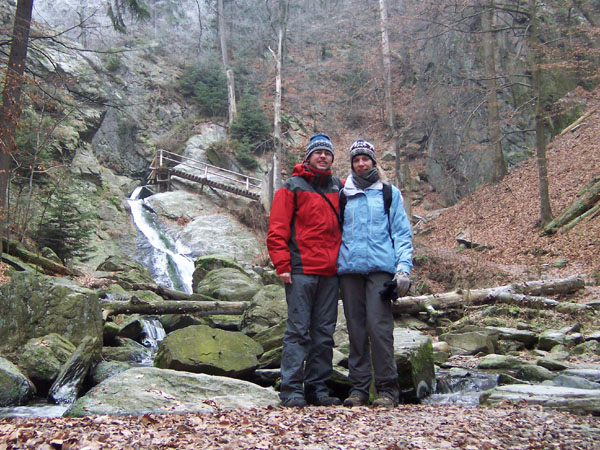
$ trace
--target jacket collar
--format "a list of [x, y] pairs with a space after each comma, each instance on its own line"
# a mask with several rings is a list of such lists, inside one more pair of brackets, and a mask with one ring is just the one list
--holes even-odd
[[356, 186], [354, 182], [352, 172], [346, 180], [343, 190], [345, 196], [350, 197], [354, 196], [360, 193], [364, 193], [365, 190], [383, 190], [383, 183], [380, 181], [375, 182], [364, 190]]
[[299, 176], [305, 179], [310, 183], [318, 187], [325, 185], [328, 185], [331, 180], [332, 174], [331, 170], [323, 171], [317, 169], [311, 166], [305, 161], [305, 162], [296, 165], [293, 170], [292, 176]]

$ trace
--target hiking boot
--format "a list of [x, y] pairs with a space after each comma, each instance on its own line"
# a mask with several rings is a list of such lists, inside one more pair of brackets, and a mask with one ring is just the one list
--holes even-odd
[[300, 408], [304, 407], [308, 404], [307, 403], [304, 398], [300, 397], [292, 397], [281, 401], [281, 405], [285, 407], [295, 407]]
[[348, 407], [353, 407], [364, 406], [368, 405], [368, 399], [367, 399], [360, 395], [356, 394], [353, 394], [346, 398], [343, 403], [343, 406]]
[[309, 404], [316, 406], [338, 406], [342, 404], [341, 400], [339, 398], [326, 395], [324, 396], [309, 400]]
[[382, 393], [373, 401], [373, 406], [376, 407], [395, 407], [398, 405], [398, 401], [394, 399], [388, 394]]

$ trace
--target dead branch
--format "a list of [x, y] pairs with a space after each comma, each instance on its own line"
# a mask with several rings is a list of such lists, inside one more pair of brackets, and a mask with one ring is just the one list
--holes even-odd
[[571, 294], [584, 287], [584, 279], [578, 275], [564, 279], [544, 280], [532, 281], [485, 289], [463, 290], [445, 293], [413, 297], [400, 297], [392, 306], [394, 313], [416, 313], [422, 311], [441, 309], [447, 309], [493, 303], [498, 302], [530, 307], [556, 307], [560, 302], [544, 297], [561, 294]]

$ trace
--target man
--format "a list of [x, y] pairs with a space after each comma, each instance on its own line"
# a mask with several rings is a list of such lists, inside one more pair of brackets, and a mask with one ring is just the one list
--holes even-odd
[[333, 335], [337, 318], [337, 304], [338, 284], [336, 264], [341, 238], [339, 219], [339, 190], [343, 185], [338, 178], [332, 177], [331, 168], [334, 158], [333, 144], [327, 135], [321, 133], [312, 137], [308, 144], [304, 162], [294, 167], [292, 176], [275, 194], [270, 215], [267, 243], [269, 254], [279, 276], [285, 285], [288, 314], [282, 352], [280, 398], [284, 407], [304, 407], [307, 403], [319, 406], [341, 405], [340, 399], [330, 396], [326, 384], [332, 372]]

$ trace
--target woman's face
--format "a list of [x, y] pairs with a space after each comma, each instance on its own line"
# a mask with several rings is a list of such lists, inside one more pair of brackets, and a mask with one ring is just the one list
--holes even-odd
[[355, 173], [362, 176], [365, 172], [373, 168], [373, 160], [369, 156], [365, 155], [358, 155], [353, 158], [352, 163], [352, 168]]

